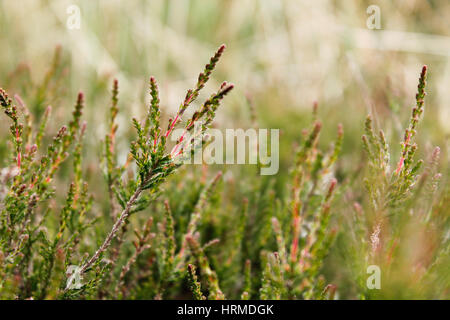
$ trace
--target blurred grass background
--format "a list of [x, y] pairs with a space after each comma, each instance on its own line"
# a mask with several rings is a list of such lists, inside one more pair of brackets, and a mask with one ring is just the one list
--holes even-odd
[[[413, 105], [419, 72], [425, 63], [429, 68], [425, 117], [419, 128], [419, 156], [426, 157], [436, 145], [441, 146], [443, 171], [448, 173], [450, 120], [450, 2], [446, 0], [299, 1], [213, 0], [91, 1], [1, 0], [0, 5], [0, 85], [13, 95], [18, 93], [38, 118], [47, 105], [53, 105], [52, 133], [69, 117], [78, 90], [86, 94], [85, 118], [88, 123], [85, 162], [91, 185], [91, 192], [105, 189], [99, 173], [100, 140], [104, 138], [112, 78], [118, 78], [120, 83], [119, 146], [124, 161], [132, 133], [130, 117], [144, 115], [148, 100], [147, 83], [150, 75], [155, 76], [160, 86], [163, 115], [173, 114], [188, 88], [194, 84], [199, 71], [219, 44], [226, 43], [227, 50], [204, 94], [224, 80], [232, 82], [237, 86], [218, 113], [217, 128], [247, 128], [252, 126], [249, 104], [255, 109], [259, 128], [280, 128], [280, 171], [276, 178], [275, 191], [280, 194], [286, 192], [285, 185], [289, 167], [292, 163], [294, 146], [300, 141], [302, 130], [310, 124], [312, 104], [317, 101], [324, 126], [321, 142], [326, 145], [335, 138], [337, 123], [344, 123], [345, 139], [337, 173], [340, 180], [354, 176], [364, 161], [361, 145], [364, 119], [368, 113], [373, 113], [376, 125], [384, 129], [395, 154], [399, 154], [399, 145]], [[39, 99], [39, 88], [43, 86], [57, 46], [61, 46], [61, 62], [60, 79], [63, 89], [48, 93], [43, 101]], [[381, 8], [381, 30], [370, 30], [366, 27], [367, 7], [374, 4]], [[74, 4], [81, 9], [81, 29], [70, 30], [65, 26], [68, 18], [67, 8]], [[235, 168], [229, 175], [245, 174], [247, 169]], [[0, 141], [0, 154], [4, 154], [7, 141]], [[3, 119], [0, 129], [4, 133], [8, 127]], [[201, 169], [190, 166], [185, 170], [194, 172]], [[443, 185], [448, 181], [448, 174], [444, 174]], [[2, 166], [7, 159], [0, 159]]]

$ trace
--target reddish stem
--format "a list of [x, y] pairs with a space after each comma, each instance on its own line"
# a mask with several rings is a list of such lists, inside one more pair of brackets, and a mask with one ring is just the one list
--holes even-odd
[[169, 129], [166, 133], [165, 135], [166, 139], [168, 136], [172, 131], [179, 117], [179, 113], [177, 113], [177, 114], [174, 120], [173, 120]]
[[[17, 158], [17, 165], [20, 170], [21, 164], [21, 153], [19, 148]], [[20, 137], [18, 128], [16, 128], [16, 142], [19, 142]]]
[[398, 175], [403, 166], [406, 154], [406, 147], [409, 143], [411, 135], [411, 133], [408, 133], [408, 135], [404, 142], [405, 150], [402, 155], [398, 163], [396, 171], [396, 175]]
[[300, 217], [298, 216], [296, 217], [295, 217], [293, 222], [294, 232], [294, 236], [291, 248], [291, 261], [295, 261], [297, 253], [298, 245], [298, 241], [299, 225]]

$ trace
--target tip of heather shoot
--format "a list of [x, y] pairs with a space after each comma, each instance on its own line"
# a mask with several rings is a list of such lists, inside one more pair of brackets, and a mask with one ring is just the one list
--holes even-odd
[[332, 178], [330, 182], [330, 183], [327, 194], [326, 199], [329, 200], [333, 194], [336, 186], [337, 184], [337, 180], [336, 178]]
[[317, 131], [315, 130], [319, 131], [321, 129], [322, 125], [323, 124], [319, 121], [316, 121], [314, 125], [314, 130]]
[[215, 56], [213, 57], [216, 58], [218, 60], [225, 50], [226, 49], [226, 45], [224, 44], [222, 44], [218, 49], [216, 52]]
[[423, 106], [423, 101], [426, 95], [425, 90], [426, 83], [427, 71], [428, 68], [425, 64], [423, 67], [419, 78], [418, 91], [416, 95], [416, 101], [417, 103], [416, 108], [419, 109], [415, 112], [421, 112], [420, 110]]
[[67, 126], [65, 125], [63, 125], [59, 130], [56, 137], [58, 138], [63, 136], [67, 130]]
[[224, 96], [230, 92], [234, 87], [234, 84], [225, 82], [223, 84], [222, 82], [221, 89], [221, 95]]
[[437, 159], [439, 157], [440, 153], [440, 151], [441, 151], [439, 146], [436, 146], [433, 151], [432, 156], [433, 159]]
[[410, 160], [413, 146], [412, 141], [416, 133], [417, 125], [424, 110], [424, 99], [426, 95], [425, 89], [426, 85], [427, 65], [424, 65], [421, 72], [419, 79], [418, 90], [416, 94], [416, 106], [412, 110], [409, 127], [405, 130], [405, 134], [402, 143], [402, 153], [396, 169], [395, 174], [398, 175], [404, 168], [404, 164], [406, 160]]
[[12, 104], [12, 100], [10, 99], [8, 95], [4, 89], [0, 88], [0, 105], [5, 108], [8, 108]]
[[77, 100], [77, 104], [82, 104], [84, 99], [84, 95], [83, 92], [79, 92], [78, 95]]
[[80, 133], [82, 136], [85, 132], [87, 127], [87, 121], [83, 121], [81, 124], [80, 131]]
[[427, 65], [425, 65], [422, 67], [422, 71], [421, 76], [422, 78], [426, 76], [427, 70], [428, 69]]
[[317, 138], [322, 127], [322, 123], [320, 121], [316, 121], [314, 124], [312, 133], [311, 134], [310, 139], [311, 137], [311, 142], [314, 142]]
[[316, 119], [318, 111], [318, 102], [316, 101], [314, 101], [313, 104], [312, 112], [314, 120], [315, 119]]
[[338, 135], [339, 137], [343, 136], [344, 132], [343, 124], [341, 123], [339, 123], [338, 126]]
[[222, 177], [223, 173], [222, 171], [219, 171], [216, 175], [213, 180], [213, 183], [215, 183]]
[[119, 87], [118, 81], [119, 80], [115, 78], [113, 81], [112, 96], [112, 100], [114, 105], [116, 105], [118, 100]]

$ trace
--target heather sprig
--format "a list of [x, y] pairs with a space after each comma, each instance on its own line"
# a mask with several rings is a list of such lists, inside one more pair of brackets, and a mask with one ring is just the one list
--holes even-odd
[[244, 300], [248, 300], [251, 298], [252, 290], [252, 283], [251, 278], [252, 280], [251, 269], [251, 262], [250, 260], [246, 260], [245, 264], [244, 275], [244, 286], [243, 291], [241, 295], [241, 299]]
[[174, 266], [175, 254], [176, 247], [174, 233], [175, 233], [174, 226], [174, 221], [170, 207], [168, 201], [165, 201], [165, 221], [166, 225], [165, 229], [166, 249], [164, 252], [164, 269], [162, 279], [168, 279], [172, 270]]
[[[368, 170], [364, 179], [368, 200], [365, 208], [355, 202], [355, 226], [353, 235], [356, 240], [355, 249], [351, 251], [356, 262], [351, 263], [358, 277], [361, 297], [366, 298], [377, 297], [377, 293], [366, 289], [363, 278], [366, 266], [375, 263], [381, 267], [383, 273], [390, 277], [394, 266], [403, 268], [405, 273], [411, 272], [420, 266], [420, 272], [416, 271], [414, 282], [421, 283], [427, 279], [428, 271], [434, 263], [439, 263], [437, 257], [448, 249], [440, 229], [446, 224], [430, 218], [433, 212], [439, 212], [439, 207], [435, 201], [434, 195], [440, 175], [436, 170], [440, 148], [436, 147], [432, 153], [425, 170], [421, 170], [424, 160], [414, 160], [418, 147], [414, 141], [419, 121], [424, 111], [424, 104], [427, 69], [425, 65], [420, 75], [415, 107], [413, 107], [412, 114], [401, 144], [401, 156], [393, 170], [390, 165], [390, 150], [384, 133], [381, 129], [378, 137], [374, 134], [371, 117], [366, 118], [365, 133], [363, 137], [363, 145], [368, 157]], [[415, 257], [406, 252], [403, 243], [411, 238], [417, 237], [421, 232], [432, 234], [441, 239], [436, 242], [432, 255], [427, 262], [417, 262]], [[415, 230], [416, 234], [412, 235], [410, 230]]]
[[411, 144], [416, 134], [417, 125], [423, 113], [424, 109], [424, 99], [426, 95], [425, 91], [427, 72], [427, 66], [423, 66], [419, 79], [418, 90], [416, 97], [416, 106], [412, 110], [411, 118], [410, 120], [409, 127], [405, 130], [404, 139], [402, 143], [402, 153], [396, 169], [396, 176], [400, 173], [405, 174], [410, 166], [415, 152], [416, 146], [415, 144]]
[[182, 104], [179, 109], [177, 115], [170, 125], [172, 127], [174, 126], [187, 108], [198, 96], [200, 91], [205, 85], [209, 79], [212, 72], [215, 68], [216, 65], [223, 53], [226, 47], [225, 45], [221, 45], [214, 55], [210, 60], [210, 61], [205, 67], [203, 72], [199, 74], [197, 82], [195, 88], [191, 90], [191, 89], [187, 91], [186, 96]]
[[[133, 125], [136, 130], [137, 134], [136, 140], [131, 143], [131, 153], [135, 161], [138, 168], [138, 175], [136, 180], [128, 182], [131, 189], [127, 191], [123, 187], [116, 193], [119, 195], [118, 200], [123, 209], [101, 246], [81, 268], [82, 273], [86, 272], [103, 254], [108, 248], [111, 242], [119, 230], [126, 222], [129, 215], [135, 211], [143, 209], [150, 204], [150, 199], [141, 197], [141, 195], [145, 190], [149, 190], [150, 194], [154, 193], [159, 185], [182, 164], [174, 160], [183, 151], [186, 146], [181, 147], [178, 153], [165, 153], [166, 140], [171, 134], [173, 129], [179, 120], [181, 122], [181, 116], [185, 109], [184, 107], [179, 110], [176, 116], [169, 124], [165, 134], [160, 134], [161, 130], [159, 120], [159, 101], [156, 83], [153, 77], [150, 82], [150, 92], [152, 97], [147, 118], [144, 126], [135, 118], [133, 118]], [[205, 120], [205, 124], [202, 128], [202, 133], [206, 131], [207, 127], [215, 114], [215, 111], [220, 101], [233, 87], [231, 84], [220, 88], [219, 92], [206, 102], [199, 111], [195, 112], [192, 119], [188, 123], [187, 127], [195, 121]], [[224, 49], [223, 45], [206, 67], [204, 73], [200, 74], [193, 98], [195, 98], [201, 88], [202, 89], [209, 77]], [[180, 146], [180, 140], [175, 147]], [[192, 147], [192, 142], [186, 147]], [[114, 89], [113, 92], [118, 91]]]
[[188, 274], [188, 281], [190, 289], [193, 295], [196, 300], [204, 300], [206, 299], [203, 295], [201, 291], [201, 285], [196, 274], [196, 269], [194, 265], [190, 264], [189, 264], [187, 268]]
[[151, 100], [145, 125], [145, 134], [149, 134], [150, 142], [153, 141], [153, 147], [156, 147], [159, 138], [161, 133], [160, 120], [160, 111], [159, 102], [160, 104], [158, 88], [155, 78], [151, 76], [150, 81], [150, 90]]
[[388, 144], [384, 133], [381, 129], [378, 136], [376, 136], [372, 127], [372, 118], [368, 116], [365, 123], [365, 134], [362, 138], [363, 142], [363, 146], [369, 158], [369, 167], [371, 174], [365, 178], [365, 183], [368, 193], [371, 198], [371, 202], [377, 212], [382, 213], [386, 208], [391, 207], [398, 206], [408, 198], [411, 194], [411, 190], [415, 185], [419, 171], [423, 163], [422, 159], [414, 163], [414, 156], [417, 150], [417, 145], [414, 141], [419, 120], [424, 111], [424, 102], [427, 71], [427, 67], [423, 66], [419, 79], [418, 92], [416, 95], [416, 105], [413, 109], [408, 128], [405, 131], [403, 140], [401, 144], [402, 148], [400, 157], [395, 171], [392, 171], [390, 164], [390, 153]]
[[109, 109], [108, 126], [109, 132], [105, 135], [104, 148], [104, 155], [103, 159], [105, 168], [104, 173], [108, 188], [108, 192], [111, 210], [110, 216], [111, 216], [113, 220], [116, 219], [117, 211], [118, 211], [117, 204], [115, 197], [115, 189], [122, 170], [117, 166], [116, 157], [116, 135], [118, 127], [117, 123], [115, 121], [119, 110], [118, 105], [118, 81], [116, 78], [113, 82], [111, 105]]
[[187, 242], [192, 253], [201, 270], [202, 275], [206, 281], [209, 291], [209, 299], [216, 300], [221, 300], [225, 299], [225, 297], [219, 286], [219, 281], [216, 272], [211, 269], [208, 259], [205, 254], [204, 250], [193, 236], [187, 234], [186, 238]]
[[12, 120], [12, 124], [10, 128], [11, 135], [16, 154], [16, 159], [15, 159], [17, 167], [20, 169], [21, 165], [22, 151], [22, 146], [23, 142], [22, 140], [23, 124], [20, 124], [17, 110], [17, 106], [13, 105], [12, 101], [4, 90], [0, 88], [0, 104], [3, 109], [5, 114]]
[[[323, 290], [319, 274], [323, 261], [335, 237], [336, 230], [330, 228], [330, 220], [332, 200], [336, 190], [337, 181], [333, 176], [333, 167], [342, 145], [343, 133], [342, 125], [338, 126], [337, 141], [328, 153], [321, 152], [318, 147], [319, 134], [322, 126], [316, 119], [309, 133], [305, 135], [305, 139], [296, 153], [295, 164], [292, 173], [292, 186], [288, 209], [291, 218], [287, 221], [283, 216], [273, 217], [271, 223], [277, 246], [277, 252], [265, 256], [265, 268], [262, 274], [260, 296], [265, 299], [319, 298]], [[312, 110], [317, 114], [317, 106]], [[280, 221], [279, 218], [283, 219], [283, 225]]]
[[[48, 110], [33, 141], [31, 119], [22, 100], [18, 98], [24, 110], [27, 125], [26, 136], [26, 142], [24, 146], [21, 138], [22, 126], [19, 122], [18, 110], [2, 89], [0, 97], [2, 106], [13, 122], [11, 127], [14, 132], [17, 171], [12, 180], [1, 212], [1, 248], [6, 257], [7, 264], [2, 265], [2, 273], [14, 272], [18, 274], [21, 279], [21, 289], [18, 294], [22, 297], [28, 297], [33, 294], [31, 287], [37, 288], [36, 297], [44, 298], [47, 294], [47, 289], [50, 284], [51, 278], [55, 268], [63, 268], [64, 261], [57, 257], [63, 246], [60, 241], [68, 225], [72, 225], [69, 221], [76, 212], [83, 216], [86, 205], [80, 205], [80, 212], [73, 208], [78, 202], [83, 204], [87, 196], [86, 188], [73, 183], [70, 188], [66, 204], [62, 210], [58, 229], [53, 240], [48, 240], [49, 236], [39, 230], [48, 217], [49, 209], [42, 215], [36, 216], [39, 204], [43, 204], [55, 194], [51, 185], [56, 172], [67, 157], [69, 149], [78, 138], [79, 142], [74, 153], [75, 177], [77, 183], [81, 183], [81, 137], [85, 129], [85, 124], [80, 129], [80, 121], [83, 105], [81, 93], [78, 98], [72, 120], [68, 127], [62, 126], [49, 145], [46, 152], [38, 159], [38, 146], [42, 140], [46, 122], [49, 115]], [[41, 247], [40, 255], [46, 261], [37, 270], [37, 275], [28, 275], [27, 266], [33, 263], [36, 258], [32, 250], [37, 247]], [[35, 283], [39, 280], [43, 280], [39, 285]]]
[[275, 253], [268, 253], [263, 261], [265, 260], [265, 266], [262, 277], [262, 286], [260, 290], [260, 298], [264, 300], [276, 300], [285, 299], [286, 295], [286, 289], [285, 285], [284, 272], [282, 269], [281, 263], [279, 259], [279, 256], [276, 251]]

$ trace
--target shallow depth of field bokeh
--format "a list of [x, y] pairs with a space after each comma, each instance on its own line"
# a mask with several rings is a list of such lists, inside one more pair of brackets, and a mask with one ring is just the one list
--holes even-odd
[[[117, 142], [120, 162], [125, 162], [133, 134], [131, 116], [144, 117], [149, 100], [148, 80], [151, 75], [158, 79], [163, 120], [176, 111], [187, 89], [194, 85], [199, 72], [219, 45], [226, 44], [227, 50], [201, 97], [205, 97], [224, 80], [234, 83], [236, 88], [224, 101], [214, 122], [216, 128], [280, 128], [280, 169], [269, 184], [278, 198], [289, 195], [290, 169], [294, 160], [295, 149], [303, 139], [302, 131], [310, 127], [314, 102], [318, 104], [318, 117], [322, 122], [320, 145], [325, 151], [335, 138], [338, 124], [342, 122], [345, 132], [342, 152], [336, 164], [336, 176], [340, 185], [339, 196], [333, 205], [332, 227], [337, 227], [338, 233], [322, 271], [327, 283], [337, 285], [339, 298], [358, 299], [356, 279], [348, 253], [352, 242], [349, 230], [355, 203], [364, 198], [363, 179], [366, 160], [361, 141], [366, 115], [372, 113], [375, 129], [383, 129], [391, 148], [391, 165], [395, 166], [400, 155], [400, 144], [414, 104], [418, 78], [423, 65], [428, 65], [428, 82], [424, 117], [418, 128], [416, 158], [428, 159], [435, 145], [441, 147], [440, 168], [442, 175], [439, 190], [445, 194], [449, 177], [450, 95], [450, 2], [446, 0], [309, 1], [205, 0], [151, 1], [85, 0], [71, 1], [1, 0], [0, 5], [0, 86], [12, 95], [19, 94], [37, 119], [49, 104], [54, 108], [49, 132], [54, 132], [69, 118], [79, 90], [85, 93], [86, 106], [83, 117], [87, 122], [83, 170], [91, 192], [95, 198], [91, 214], [99, 217], [108, 215], [108, 198], [100, 167], [101, 147], [106, 131], [112, 81], [117, 77], [120, 86]], [[237, 212], [235, 205], [247, 197], [254, 210], [257, 206], [251, 180], [246, 181], [245, 176], [255, 174], [252, 166], [220, 165], [206, 167], [187, 165], [179, 176], [170, 178], [161, 195], [161, 200], [175, 198], [173, 206], [183, 207], [183, 198], [193, 197], [189, 185], [211, 177], [219, 170], [224, 172], [223, 199], [218, 201], [222, 217]], [[381, 298], [428, 298], [434, 290], [441, 293], [436, 298], [449, 298], [449, 276], [429, 281], [429, 286], [415, 286], [415, 275], [402, 268], [409, 264], [400, 261], [382, 284]], [[60, 85], [54, 90], [50, 89], [42, 101], [35, 97], [51, 66], [55, 48], [61, 48], [61, 64]], [[411, 238], [399, 260], [413, 258], [428, 260], [427, 250], [435, 245], [425, 233]], [[381, 10], [381, 30], [371, 30], [366, 26], [367, 6], [377, 4]], [[2, 114], [0, 130], [0, 168], [6, 165], [8, 124]], [[69, 30], [66, 25], [68, 17], [67, 8], [74, 3], [81, 11], [81, 29]], [[71, 169], [68, 163], [57, 176], [57, 195], [63, 199], [67, 191]], [[145, 217], [152, 213], [151, 208], [138, 214]], [[137, 218], [131, 223], [137, 225], [143, 221]], [[448, 218], [444, 227], [448, 239]], [[237, 286], [229, 285], [229, 293]], [[444, 208], [449, 216], [448, 203]], [[414, 225], [408, 231], [414, 233]]]

